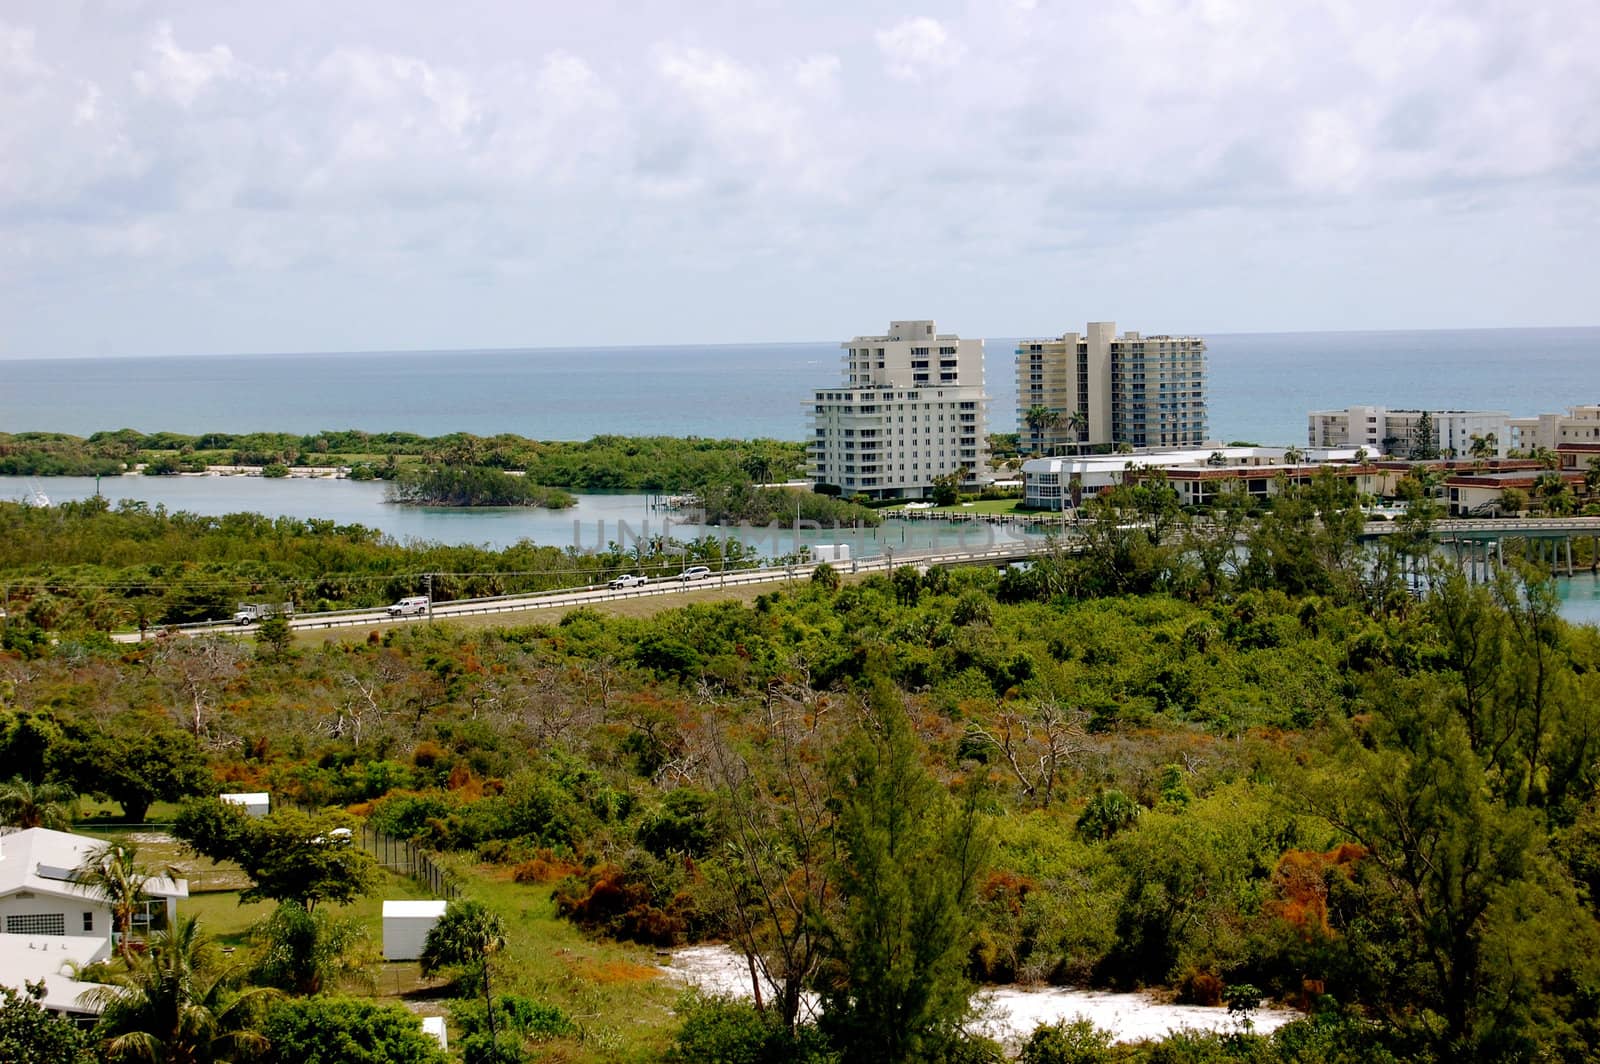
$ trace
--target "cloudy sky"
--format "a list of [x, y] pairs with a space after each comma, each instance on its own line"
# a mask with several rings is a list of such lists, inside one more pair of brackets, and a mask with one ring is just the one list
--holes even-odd
[[892, 317], [930, 317], [969, 336], [1056, 333], [1102, 318], [1145, 330], [1232, 331], [1600, 324], [1600, 5], [1593, 0], [1088, 0], [977, 0], [891, 5], [865, 0], [633, 0], [273, 0], [5, 0], [0, 18], [0, 357], [353, 350], [834, 339], [879, 329]]

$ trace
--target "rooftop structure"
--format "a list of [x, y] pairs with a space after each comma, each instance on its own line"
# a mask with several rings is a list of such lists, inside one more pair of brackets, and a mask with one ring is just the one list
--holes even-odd
[[101, 936], [58, 935], [0, 935], [0, 984], [22, 992], [28, 983], [44, 982], [45, 992], [39, 1003], [46, 1011], [71, 1015], [92, 1016], [100, 1013], [100, 1008], [84, 998], [90, 991], [107, 989], [101, 984], [77, 980], [72, 974], [75, 970], [106, 958], [106, 941]]

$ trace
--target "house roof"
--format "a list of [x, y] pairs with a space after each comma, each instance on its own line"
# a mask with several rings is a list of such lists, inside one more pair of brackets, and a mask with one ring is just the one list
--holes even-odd
[[[60, 897], [87, 898], [94, 894], [76, 881], [76, 872], [93, 852], [106, 844], [105, 840], [42, 828], [33, 828], [0, 834], [0, 897], [25, 890]], [[187, 881], [162, 875], [150, 878], [145, 885], [145, 893], [153, 898], [188, 897]]]
[[105, 936], [72, 936], [0, 934], [0, 983], [23, 992], [25, 983], [44, 981], [46, 994], [40, 1003], [47, 1010], [88, 1015], [96, 1014], [101, 1010], [79, 1000], [83, 994], [103, 985], [75, 980], [71, 976], [72, 967], [86, 965], [104, 958], [107, 947]]

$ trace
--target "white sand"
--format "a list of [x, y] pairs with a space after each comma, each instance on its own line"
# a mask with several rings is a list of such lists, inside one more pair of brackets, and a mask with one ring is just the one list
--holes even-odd
[[[1027, 1038], [1037, 1025], [1081, 1017], [1112, 1033], [1119, 1043], [1161, 1038], [1170, 1031], [1183, 1028], [1224, 1032], [1236, 1030], [1239, 1022], [1223, 1008], [1167, 1004], [1141, 993], [1119, 993], [1048, 987], [1034, 989], [1010, 986], [986, 989], [980, 996], [983, 1017], [977, 1026], [985, 1035], [1014, 1044]], [[743, 955], [725, 946], [698, 946], [675, 951], [666, 975], [712, 993], [748, 998], [753, 996], [748, 966]], [[1300, 1016], [1290, 1009], [1262, 1008], [1252, 1016], [1256, 1033], [1267, 1033]], [[815, 997], [807, 995], [806, 1012], [816, 1009]]]

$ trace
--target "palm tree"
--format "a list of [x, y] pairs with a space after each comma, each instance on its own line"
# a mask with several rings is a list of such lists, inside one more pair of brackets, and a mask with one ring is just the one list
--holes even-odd
[[131, 937], [133, 918], [146, 901], [146, 885], [156, 876], [137, 863], [137, 846], [131, 842], [110, 842], [91, 851], [76, 871], [76, 882], [110, 904], [119, 936], [119, 949], [125, 960], [132, 955]]
[[1047, 406], [1040, 404], [1035, 404], [1024, 413], [1024, 420], [1036, 442], [1047, 431], [1061, 424], [1061, 416], [1059, 412]]
[[22, 829], [41, 827], [57, 830], [69, 830], [73, 821], [77, 796], [70, 788], [62, 784], [49, 782], [35, 783], [18, 776], [0, 787], [0, 823]]
[[444, 968], [460, 968], [481, 978], [491, 1045], [497, 1046], [493, 1003], [490, 985], [490, 957], [506, 947], [504, 920], [479, 901], [452, 901], [427, 936], [420, 960], [421, 973], [427, 977]]
[[1087, 429], [1087, 419], [1085, 413], [1081, 410], [1074, 410], [1061, 417], [1060, 424], [1076, 437]]
[[136, 1061], [142, 1064], [217, 1064], [246, 1058], [266, 1047], [266, 1039], [251, 1029], [255, 1005], [278, 994], [270, 988], [254, 988], [234, 993], [239, 967], [220, 965], [212, 942], [200, 933], [197, 921], [190, 916], [152, 938], [146, 953], [125, 957], [126, 969], [111, 977], [110, 984], [87, 993], [84, 1000], [104, 1008], [99, 1030], [107, 1036], [103, 1046], [107, 1060]]

